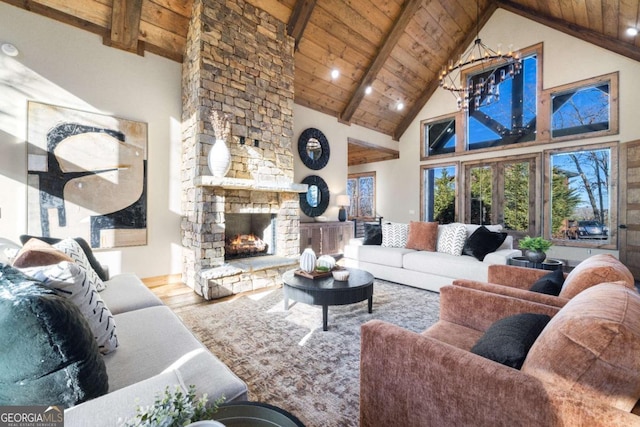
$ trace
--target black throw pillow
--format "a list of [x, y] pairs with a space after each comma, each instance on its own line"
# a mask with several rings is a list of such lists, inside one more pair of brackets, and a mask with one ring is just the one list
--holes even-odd
[[[80, 237], [73, 238], [79, 244], [86, 256], [91, 266], [97, 274], [100, 279], [106, 282], [109, 278], [107, 274], [104, 270], [99, 262], [95, 257], [91, 248], [87, 241]], [[51, 245], [58, 243], [64, 239], [59, 238], [45, 237], [26, 235], [21, 235], [19, 238], [23, 245], [32, 238], [35, 238], [45, 242]]]
[[507, 233], [499, 232], [493, 232], [489, 230], [484, 226], [479, 226], [467, 239], [463, 248], [462, 254], [472, 256], [481, 261], [485, 258], [486, 255], [496, 250], [500, 247], [507, 237]]
[[382, 232], [381, 225], [377, 224], [365, 223], [364, 226], [364, 240], [363, 245], [382, 245]]
[[546, 315], [526, 313], [506, 317], [497, 321], [489, 327], [485, 333], [476, 343], [471, 350], [471, 352], [494, 361], [516, 369], [520, 369], [531, 347], [539, 335], [550, 320], [550, 317]]
[[545, 275], [540, 278], [534, 283], [530, 289], [530, 291], [551, 295], [558, 296], [561, 290], [564, 283], [564, 277], [562, 269], [558, 269]]
[[57, 295], [51, 290], [12, 267], [4, 265], [0, 267], [0, 342], [4, 343], [0, 356], [0, 406], [44, 405], [59, 405], [68, 407], [108, 393], [108, 379], [105, 364], [87, 320], [71, 300]]

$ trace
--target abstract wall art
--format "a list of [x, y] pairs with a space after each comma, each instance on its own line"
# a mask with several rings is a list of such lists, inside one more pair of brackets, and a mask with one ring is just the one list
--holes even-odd
[[83, 237], [94, 248], [106, 248], [145, 245], [147, 240], [147, 204], [146, 197], [147, 175], [147, 124], [89, 112], [35, 102], [28, 102], [27, 180], [28, 184], [28, 234], [50, 237]]

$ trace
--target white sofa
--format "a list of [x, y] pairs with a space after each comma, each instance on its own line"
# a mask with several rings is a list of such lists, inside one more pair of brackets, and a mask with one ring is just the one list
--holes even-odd
[[[395, 247], [386, 247], [378, 245], [363, 245], [364, 238], [352, 238], [344, 250], [344, 257], [342, 263], [347, 267], [359, 268], [368, 271], [377, 278], [432, 291], [438, 292], [440, 287], [451, 284], [455, 279], [465, 279], [487, 281], [489, 264], [506, 264], [510, 257], [521, 255], [521, 251], [513, 249], [513, 237], [508, 235], [503, 244], [494, 252], [487, 254], [482, 262], [472, 256], [464, 255], [457, 256], [438, 252], [424, 251]], [[467, 228], [467, 238], [480, 226], [471, 224], [465, 224]], [[492, 231], [501, 231], [501, 226], [486, 226]], [[438, 230], [440, 235], [443, 226], [439, 225]]]
[[116, 275], [106, 282], [107, 288], [99, 294], [114, 315], [119, 343], [118, 349], [104, 356], [109, 380], [109, 393], [65, 410], [65, 427], [72, 427], [121, 425], [121, 421], [134, 415], [136, 405], [146, 406], [153, 403], [156, 394], [164, 391], [168, 385], [172, 391], [177, 384], [185, 389], [194, 384], [198, 395], [206, 393], [211, 402], [224, 395], [226, 401], [248, 400], [246, 384], [194, 337], [177, 316], [154, 295], [135, 274], [125, 273]]

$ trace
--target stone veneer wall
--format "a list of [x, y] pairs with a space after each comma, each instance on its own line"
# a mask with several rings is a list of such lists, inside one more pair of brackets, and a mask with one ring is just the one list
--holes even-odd
[[[253, 212], [278, 214], [278, 238], [276, 255], [293, 258], [299, 254], [299, 199], [297, 194], [289, 192], [240, 190], [198, 185], [196, 179], [208, 174], [207, 155], [215, 139], [209, 117], [212, 110], [222, 111], [230, 117], [232, 137], [227, 142], [233, 159], [227, 178], [284, 188], [293, 183], [293, 120], [294, 40], [286, 34], [286, 25], [242, 0], [194, 0], [192, 19], [189, 27], [183, 67], [182, 88], [183, 95], [182, 205], [183, 281], [207, 299], [235, 292], [232, 287], [247, 289], [246, 279], [242, 284], [231, 285], [239, 278], [215, 280], [230, 275], [224, 272], [224, 212]], [[240, 144], [240, 137], [244, 137], [244, 144]]]

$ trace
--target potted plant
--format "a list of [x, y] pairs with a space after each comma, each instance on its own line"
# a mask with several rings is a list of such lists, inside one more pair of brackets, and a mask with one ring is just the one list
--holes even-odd
[[195, 385], [190, 385], [187, 393], [184, 393], [180, 387], [176, 387], [175, 392], [171, 392], [168, 386], [162, 395], [158, 394], [155, 399], [154, 404], [145, 407], [137, 406], [135, 416], [125, 422], [124, 427], [181, 427], [191, 425], [215, 425], [220, 426], [221, 424], [215, 421], [208, 421], [208, 424], [198, 423], [202, 420], [211, 420], [212, 416], [217, 410], [219, 405], [225, 401], [223, 397], [209, 405], [206, 394], [199, 398], [196, 397]]
[[546, 251], [552, 246], [552, 242], [541, 237], [533, 237], [527, 236], [519, 241], [519, 248], [523, 250], [524, 255], [527, 259], [529, 261], [533, 263], [542, 263], [546, 258]]

